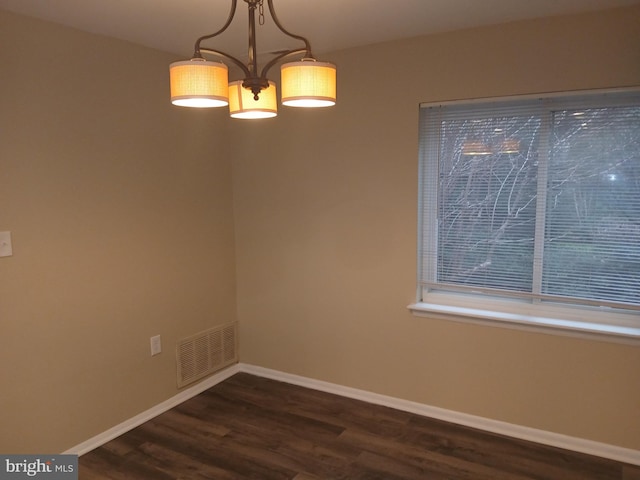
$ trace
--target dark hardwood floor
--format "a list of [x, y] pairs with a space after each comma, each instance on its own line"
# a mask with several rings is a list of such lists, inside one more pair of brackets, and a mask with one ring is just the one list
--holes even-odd
[[581, 454], [513, 439], [301, 387], [241, 373], [233, 377], [112, 441], [80, 457], [79, 476], [81, 480], [119, 479], [134, 480], [205, 480], [257, 479], [262, 480], [377, 479], [384, 480], [409, 479], [448, 480], [640, 480], [640, 468]]

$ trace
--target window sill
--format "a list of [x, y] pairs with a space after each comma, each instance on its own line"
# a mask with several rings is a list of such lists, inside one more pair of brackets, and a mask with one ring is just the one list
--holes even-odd
[[[588, 320], [564, 318], [548, 315], [540, 316], [529, 312], [523, 313], [456, 306], [438, 303], [417, 302], [406, 307], [416, 316], [427, 317], [499, 327], [510, 328], [535, 332], [583, 338], [634, 345], [640, 345], [640, 327], [624, 325], [613, 325], [594, 321], [593, 317], [604, 315], [608, 318], [621, 316], [626, 321], [634, 317], [640, 326], [638, 314], [620, 314], [609, 311], [596, 311], [590, 310], [584, 317], [592, 317]], [[506, 303], [512, 310], [514, 305]], [[580, 312], [580, 308], [573, 311]]]

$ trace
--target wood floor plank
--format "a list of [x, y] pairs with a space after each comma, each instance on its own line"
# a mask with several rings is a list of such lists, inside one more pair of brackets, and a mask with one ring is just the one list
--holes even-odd
[[624, 466], [623, 469], [623, 474], [622, 479], [625, 480], [640, 480], [640, 467], [628, 466]]
[[267, 480], [287, 480], [293, 477], [293, 472], [283, 467], [261, 446], [241, 444], [225, 437], [191, 435], [173, 430], [160, 420], [149, 422], [138, 428], [138, 433], [150, 440], [146, 445], [150, 443], [195, 459], [205, 465], [214, 465], [233, 474], [238, 478], [261, 478]]
[[174, 476], [166, 474], [160, 470], [155, 465], [146, 462], [128, 461], [128, 456], [120, 456], [112, 454], [102, 447], [88, 454], [81, 457], [79, 463], [79, 478], [87, 478], [115, 480], [144, 479], [171, 480], [175, 480]]
[[[449, 423], [417, 416], [412, 421], [412, 428], [407, 429], [408, 435], [407, 439], [412, 443], [428, 450], [436, 451], [488, 466], [499, 466], [507, 461], [509, 463], [501, 468], [509, 469], [515, 473], [526, 473], [534, 478], [561, 478], [565, 480], [615, 480], [620, 478], [620, 465], [615, 462], [541, 445], [531, 448], [532, 443], [473, 429], [452, 429]], [[540, 472], [537, 477], [534, 472]]]
[[341, 440], [347, 443], [361, 445], [365, 452], [382, 458], [390, 456], [405, 464], [414, 465], [422, 470], [424, 475], [439, 475], [448, 478], [482, 480], [531, 480], [530, 476], [522, 476], [509, 469], [501, 469], [466, 460], [458, 457], [431, 450], [421, 448], [411, 444], [362, 432], [353, 432], [348, 430], [341, 436]]
[[388, 408], [251, 375], [240, 373], [79, 458], [81, 480], [243, 480], [248, 479], [271, 480], [633, 480], [640, 480], [639, 468], [608, 460], [492, 434]]

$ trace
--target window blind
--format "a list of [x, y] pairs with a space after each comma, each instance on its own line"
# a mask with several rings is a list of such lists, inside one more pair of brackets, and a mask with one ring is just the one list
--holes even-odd
[[635, 309], [640, 307], [640, 93], [636, 91], [589, 95], [577, 95], [422, 106], [420, 118], [420, 223], [419, 282], [427, 290], [469, 291], [547, 301], [593, 304]]

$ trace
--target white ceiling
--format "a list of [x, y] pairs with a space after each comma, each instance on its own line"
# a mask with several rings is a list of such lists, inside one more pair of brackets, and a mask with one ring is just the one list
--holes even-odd
[[[507, 22], [516, 20], [598, 10], [640, 3], [639, 0], [335, 0], [273, 0], [277, 15], [286, 29], [309, 38], [315, 54], [347, 48], [425, 34]], [[177, 57], [190, 58], [196, 37], [218, 31], [229, 16], [230, 0], [0, 0], [0, 8], [74, 27], [86, 31], [122, 39], [146, 46], [175, 53]], [[247, 4], [242, 0], [238, 0], [237, 14], [231, 28], [215, 40], [203, 45], [230, 53], [244, 59], [246, 55], [247, 31]], [[267, 17], [267, 24], [257, 30], [258, 52], [264, 52], [295, 47], [299, 44], [277, 32]]]

